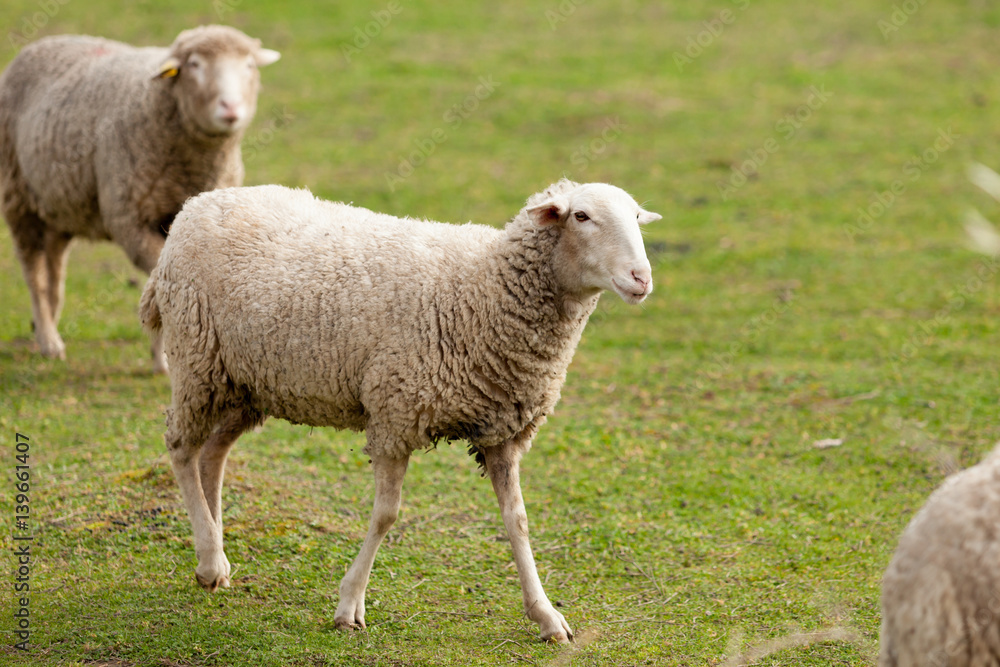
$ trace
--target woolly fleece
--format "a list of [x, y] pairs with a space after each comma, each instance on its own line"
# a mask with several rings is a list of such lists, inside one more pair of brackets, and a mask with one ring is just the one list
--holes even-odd
[[[243, 129], [219, 134], [205, 129], [211, 90], [184, 76], [154, 77], [169, 56], [179, 63], [195, 52], [208, 59], [226, 53], [242, 57], [261, 53], [260, 42], [230, 27], [206, 26], [182, 32], [170, 48], [142, 48], [86, 35], [46, 37], [24, 48], [0, 77], [0, 199], [32, 296], [36, 334], [44, 355], [64, 357], [64, 346], [56, 331], [68, 248], [72, 237], [114, 240], [141, 271], [152, 271], [173, 219], [188, 198], [205, 190], [240, 185], [244, 175], [240, 147]], [[252, 118], [259, 88], [259, 72], [254, 69], [249, 80], [248, 113]]]
[[[523, 209], [503, 231], [473, 223], [459, 226], [390, 216], [314, 198], [308, 191], [263, 186], [210, 192], [191, 200], [178, 218], [161, 261], [148, 282], [142, 301], [142, 319], [152, 329], [163, 328], [175, 396], [168, 434], [170, 446], [197, 446], [228, 410], [241, 411], [251, 423], [273, 416], [299, 423], [367, 431], [367, 453], [400, 457], [441, 440], [466, 439], [476, 448], [493, 446], [528, 430], [527, 443], [558, 401], [566, 370], [598, 294], [580, 300], [558, 293], [551, 256], [561, 234], [557, 226], [538, 227]], [[564, 180], [530, 199], [527, 207], [578, 185]]]
[[904, 532], [883, 580], [880, 667], [983, 667], [1000, 665], [1000, 487], [1000, 451], [999, 447], [979, 464], [950, 477], [935, 491]]

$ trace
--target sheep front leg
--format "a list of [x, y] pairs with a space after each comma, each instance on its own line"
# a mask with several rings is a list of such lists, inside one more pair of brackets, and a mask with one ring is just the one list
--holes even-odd
[[489, 475], [498, 500], [501, 514], [510, 542], [520, 581], [526, 614], [540, 626], [541, 639], [565, 644], [573, 638], [573, 634], [564, 617], [552, 605], [544, 592], [530, 547], [527, 518], [519, 482], [519, 464], [523, 449], [511, 443], [483, 449], [486, 470]]
[[401, 490], [408, 463], [408, 457], [397, 459], [381, 456], [372, 456], [372, 463], [375, 480], [375, 495], [374, 506], [369, 528], [360, 552], [340, 584], [340, 600], [334, 619], [337, 627], [342, 629], [365, 628], [365, 593], [377, 551], [384, 537], [397, 518], [401, 497]]
[[221, 420], [214, 431], [201, 448], [198, 461], [198, 472], [202, 494], [210, 515], [206, 520], [211, 520], [211, 528], [219, 546], [218, 555], [214, 556], [215, 569], [213, 573], [198, 579], [203, 586], [212, 590], [218, 587], [229, 588], [231, 580], [231, 565], [224, 551], [224, 541], [222, 507], [222, 488], [227, 456], [238, 438], [251, 422], [243, 413], [235, 412]]
[[[131, 216], [122, 213], [112, 215], [109, 226], [115, 241], [122, 246], [133, 265], [149, 275], [156, 265], [166, 239], [166, 233], [144, 224], [135, 224]], [[164, 374], [168, 372], [168, 366], [161, 336], [158, 332], [152, 339], [151, 353], [154, 374]]]

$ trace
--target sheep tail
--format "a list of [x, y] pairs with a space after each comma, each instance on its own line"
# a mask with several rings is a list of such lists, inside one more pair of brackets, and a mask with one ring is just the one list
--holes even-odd
[[162, 322], [160, 310], [156, 298], [156, 288], [158, 272], [154, 271], [151, 275], [147, 282], [141, 298], [139, 310], [141, 322], [145, 330], [151, 334], [156, 334], [162, 329]]

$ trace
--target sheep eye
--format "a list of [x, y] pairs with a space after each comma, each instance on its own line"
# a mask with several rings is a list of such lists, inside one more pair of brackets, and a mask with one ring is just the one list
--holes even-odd
[[588, 215], [581, 211], [579, 211], [575, 213], [575, 218], [579, 221], [585, 221], [590, 219]]

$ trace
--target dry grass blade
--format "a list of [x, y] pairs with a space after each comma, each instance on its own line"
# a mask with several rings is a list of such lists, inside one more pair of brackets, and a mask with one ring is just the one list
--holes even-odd
[[[795, 633], [782, 637], [771, 639], [756, 645], [750, 646], [745, 652], [738, 652], [724, 663], [724, 667], [746, 667], [767, 656], [786, 649], [806, 646], [823, 642], [858, 642], [858, 634], [849, 628], [835, 627], [815, 632]], [[737, 637], [730, 641], [730, 650], [737, 650], [739, 642]]]
[[972, 182], [996, 200], [1000, 202], [1000, 174], [998, 174], [990, 168], [980, 163], [973, 163], [968, 170], [968, 176]]
[[966, 220], [964, 226], [969, 239], [972, 250], [992, 256], [1000, 253], [1000, 236], [993, 225], [977, 211], [973, 209], [966, 214]]

